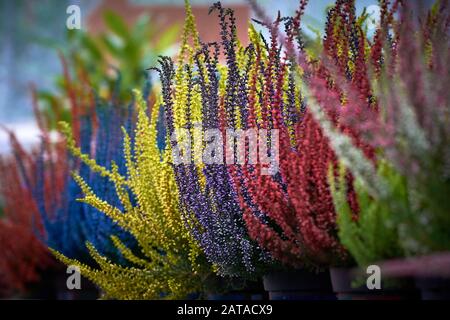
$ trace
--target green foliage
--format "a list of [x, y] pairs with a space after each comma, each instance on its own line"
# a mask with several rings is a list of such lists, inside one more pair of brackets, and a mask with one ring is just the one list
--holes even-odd
[[[161, 33], [157, 24], [148, 15], [142, 15], [133, 26], [129, 27], [119, 15], [111, 11], [107, 11], [104, 15], [105, 32], [97, 34], [92, 34], [83, 30], [67, 30], [67, 44], [63, 47], [57, 49], [64, 55], [63, 64], [64, 72], [55, 78], [57, 92], [43, 91], [38, 92], [38, 98], [53, 126], [56, 124], [53, 120], [55, 112], [62, 115], [62, 120], [68, 121], [70, 117], [67, 108], [68, 103], [72, 103], [69, 98], [71, 89], [78, 102], [82, 104], [91, 94], [93, 89], [101, 98], [109, 100], [114, 96], [118, 97], [123, 101], [130, 101], [130, 93], [133, 88], [142, 87], [146, 76], [145, 71], [148, 67], [156, 65], [158, 56], [170, 54], [173, 45], [177, 39], [180, 27], [175, 24], [165, 31]], [[121, 70], [121, 74], [116, 70]]]
[[450, 224], [450, 210], [447, 197], [450, 192], [449, 183], [431, 169], [426, 177], [419, 178], [423, 183], [417, 184], [398, 172], [394, 167], [384, 162], [380, 162], [377, 173], [378, 178], [384, 182], [386, 192], [379, 196], [370, 194], [360, 179], [355, 179], [354, 186], [360, 211], [355, 212], [351, 210], [347, 196], [347, 181], [345, 168], [341, 166], [339, 176], [335, 177], [331, 171], [329, 175], [330, 187], [332, 191], [334, 203], [337, 213], [337, 219], [340, 241], [347, 248], [359, 266], [364, 266], [379, 261], [392, 258], [446, 251], [450, 250], [450, 233], [448, 232]]
[[349, 203], [347, 186], [348, 182], [346, 169], [341, 165], [339, 169], [339, 173], [336, 178], [331, 167], [329, 173], [329, 180], [337, 215], [337, 221], [339, 229], [339, 237], [341, 242], [348, 250], [359, 266], [364, 266], [385, 259], [403, 256], [403, 252], [399, 243], [398, 230], [398, 226], [395, 222], [395, 210], [393, 210], [393, 203], [397, 206], [399, 201], [404, 208], [408, 199], [408, 193], [406, 185], [406, 180], [386, 164], [381, 164], [377, 172], [382, 176], [385, 177], [394, 193], [391, 196], [395, 202], [387, 201], [381, 201], [371, 197], [360, 181], [357, 178], [354, 183], [354, 188], [357, 198], [359, 208], [359, 212], [353, 212]]
[[428, 169], [418, 173], [414, 176], [409, 177], [408, 182], [408, 186], [410, 190], [410, 195], [407, 210], [399, 211], [396, 221], [399, 225], [400, 238], [407, 255], [415, 255], [446, 251], [450, 251], [450, 202], [448, 198], [450, 194], [450, 179], [445, 174], [445, 170], [444, 163], [437, 159], [442, 157], [430, 152], [426, 167]]

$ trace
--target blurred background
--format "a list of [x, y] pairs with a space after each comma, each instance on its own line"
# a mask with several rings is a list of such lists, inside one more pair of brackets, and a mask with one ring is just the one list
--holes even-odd
[[[64, 102], [60, 95], [63, 70], [60, 52], [72, 63], [82, 64], [90, 74], [97, 73], [92, 85], [101, 94], [107, 94], [108, 84], [104, 84], [105, 73], [112, 73], [111, 65], [123, 71], [124, 92], [138, 84], [143, 70], [153, 65], [158, 54], [171, 55], [176, 52], [184, 16], [183, 0], [8, 0], [0, 2], [0, 123], [15, 132], [25, 147], [29, 147], [38, 141], [38, 132], [33, 118], [31, 86], [35, 86], [40, 108], [63, 108]], [[205, 41], [212, 41], [218, 34], [218, 26], [215, 15], [208, 16], [208, 7], [215, 1], [209, 0], [190, 0], [196, 17], [201, 38]], [[325, 19], [324, 13], [332, 1], [326, 0], [316, 0], [309, 3], [304, 21], [308, 28], [303, 31], [313, 38], [319, 36]], [[247, 25], [253, 14], [246, 0], [222, 0], [223, 5], [232, 7], [236, 13], [240, 40], [246, 44]], [[298, 0], [273, 1], [267, 0], [257, 0], [259, 4], [266, 9], [267, 14], [275, 16], [279, 10], [286, 15], [292, 14], [298, 6]], [[81, 29], [69, 31], [66, 27], [67, 14], [66, 10], [69, 5], [78, 5], [81, 11]], [[376, 0], [357, 0], [357, 8], [360, 12], [365, 6], [376, 20], [377, 12]], [[0, 154], [9, 152], [6, 134], [0, 130]], [[111, 74], [111, 80], [115, 75]]]

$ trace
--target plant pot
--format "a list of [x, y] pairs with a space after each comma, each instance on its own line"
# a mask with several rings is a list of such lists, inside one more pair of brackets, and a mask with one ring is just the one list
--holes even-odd
[[229, 279], [225, 280], [224, 278], [216, 277], [211, 277], [208, 282], [211, 287], [216, 290], [206, 293], [206, 299], [211, 300], [264, 300], [265, 296], [265, 292], [263, 287], [261, 281], [252, 281], [239, 279]]
[[304, 270], [296, 270], [298, 271], [278, 272], [273, 272], [264, 276], [263, 281], [265, 290], [268, 291], [270, 300], [336, 300], [332, 290], [329, 273], [330, 272], [326, 271], [317, 273]]
[[99, 298], [100, 293], [98, 287], [85, 277], [81, 277], [81, 289], [71, 289], [73, 290], [68, 289], [66, 284], [67, 278], [67, 274], [58, 274], [55, 278], [56, 300], [95, 300]]
[[30, 285], [29, 286], [25, 296], [23, 298], [27, 299], [50, 300], [94, 300], [99, 298], [99, 290], [92, 282], [81, 276], [81, 289], [68, 290], [66, 282], [67, 280], [67, 275], [64, 269], [60, 268], [56, 268], [54, 269], [49, 269], [41, 272], [39, 281]]
[[348, 268], [331, 268], [330, 271], [332, 286], [338, 300], [419, 300], [419, 293], [416, 288], [413, 279], [409, 278], [400, 278], [396, 279], [392, 278], [386, 279], [381, 278], [381, 289], [368, 289], [365, 282], [366, 278], [363, 278], [364, 282], [360, 285], [361, 279], [356, 276], [355, 277], [354, 269]]
[[420, 291], [422, 300], [450, 300], [450, 278], [443, 278], [435, 277], [431, 278], [421, 277], [417, 277], [415, 283], [416, 281], [416, 286]]
[[207, 299], [210, 300], [215, 300], [219, 301], [230, 300], [238, 301], [245, 300], [263, 300], [264, 296], [263, 297], [263, 293], [245, 292], [235, 291], [237, 292], [231, 292], [222, 294], [220, 293], [216, 293], [218, 294], [211, 293], [207, 294]]

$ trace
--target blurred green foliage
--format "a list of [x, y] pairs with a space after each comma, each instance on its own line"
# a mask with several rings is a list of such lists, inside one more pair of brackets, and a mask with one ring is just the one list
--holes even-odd
[[162, 33], [159, 27], [148, 15], [141, 15], [133, 26], [128, 26], [121, 16], [111, 11], [106, 11], [103, 16], [105, 31], [98, 34], [92, 34], [84, 30], [68, 30], [66, 45], [57, 47], [57, 49], [61, 54], [63, 67], [66, 66], [67, 74], [63, 72], [55, 77], [56, 91], [46, 90], [38, 91], [39, 104], [49, 123], [49, 128], [54, 128], [58, 120], [68, 121], [70, 117], [68, 105], [70, 101], [70, 91], [76, 93], [75, 97], [79, 105], [83, 105], [89, 95], [92, 95], [92, 90], [100, 97], [109, 100], [114, 95], [124, 101], [131, 99], [130, 91], [134, 88], [141, 87], [145, 79], [147, 68], [156, 65], [158, 55], [172, 55], [176, 50], [174, 46], [181, 26], [174, 24]]
[[403, 257], [404, 253], [401, 247], [399, 237], [399, 225], [395, 220], [395, 215], [406, 210], [408, 199], [408, 190], [405, 178], [400, 175], [385, 162], [379, 164], [378, 174], [384, 178], [391, 188], [392, 192], [386, 199], [378, 200], [371, 197], [360, 180], [355, 179], [353, 186], [357, 199], [359, 211], [353, 212], [349, 202], [347, 186], [348, 182], [347, 172], [342, 164], [339, 169], [339, 173], [336, 178], [331, 167], [328, 177], [335, 207], [337, 214], [337, 223], [339, 227], [339, 237], [342, 244], [347, 248], [357, 264], [364, 267], [376, 262], [392, 258]]

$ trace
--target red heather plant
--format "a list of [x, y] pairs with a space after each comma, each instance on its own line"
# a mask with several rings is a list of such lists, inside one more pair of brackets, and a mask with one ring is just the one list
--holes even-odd
[[243, 179], [237, 183], [238, 189], [246, 188], [252, 200], [265, 215], [263, 217], [255, 215], [251, 207], [245, 201], [241, 201], [244, 211], [244, 218], [247, 224], [250, 236], [271, 253], [273, 257], [285, 264], [297, 267], [308, 265], [325, 265], [345, 254], [335, 236], [335, 215], [331, 195], [329, 191], [326, 178], [329, 162], [335, 162], [335, 157], [317, 123], [312, 118], [308, 112], [303, 120], [302, 137], [293, 149], [286, 143], [282, 143], [280, 147], [280, 176], [267, 176], [261, 175], [258, 169], [243, 168]]
[[[37, 208], [32, 196], [21, 176], [17, 163], [13, 157], [4, 156], [0, 158], [0, 174], [1, 178], [0, 189], [0, 194], [3, 201], [3, 210], [4, 216], [0, 217], [0, 295], [10, 296], [12, 294], [24, 292], [28, 284], [38, 281], [40, 272], [48, 267], [52, 264], [52, 260], [47, 249], [39, 239], [35, 235], [36, 232], [41, 233], [43, 228], [39, 224], [39, 216]], [[25, 158], [23, 163], [30, 171], [34, 169], [30, 162], [28, 162], [29, 158]], [[24, 155], [25, 154], [17, 144], [15, 149]], [[13, 136], [11, 136], [12, 142], [17, 142]]]
[[[300, 43], [298, 53], [294, 53], [292, 40], [300, 38], [300, 21], [306, 2], [302, 1], [295, 17], [287, 20], [285, 44], [286, 50], [284, 58], [279, 55], [278, 30], [279, 20], [268, 26], [271, 32], [271, 48], [256, 47], [256, 56], [265, 54], [269, 57], [267, 65], [262, 65], [250, 86], [249, 127], [275, 128], [280, 130], [280, 173], [274, 176], [262, 175], [259, 165], [231, 166], [231, 170], [250, 236], [282, 263], [294, 267], [320, 267], [344, 263], [349, 259], [348, 254], [339, 241], [333, 200], [328, 181], [329, 166], [333, 166], [337, 175], [337, 158], [319, 123], [313, 117], [300, 93], [293, 91], [293, 97], [282, 93], [283, 86], [299, 86], [298, 79], [283, 79], [285, 68], [292, 68], [305, 75], [302, 81], [316, 90], [315, 95], [321, 103], [327, 104], [334, 123], [342, 130], [350, 133], [368, 156], [373, 157], [373, 149], [361, 142], [349, 127], [339, 124], [336, 110], [354, 98], [345, 95], [341, 84], [352, 87], [356, 100], [363, 101], [366, 109], [376, 109], [371, 91], [367, 65], [373, 58], [369, 53], [374, 46], [366, 37], [362, 29], [363, 19], [356, 16], [354, 2], [338, 0], [328, 13], [325, 37], [323, 42], [324, 53], [320, 61], [305, 56]], [[348, 192], [347, 197], [353, 209], [357, 212], [358, 206], [352, 187], [352, 177], [347, 175]], [[261, 121], [257, 121], [254, 104], [259, 96], [261, 103]], [[300, 108], [290, 108], [290, 98], [300, 102]], [[293, 110], [295, 115], [286, 118], [287, 110]], [[293, 117], [297, 121], [289, 122]], [[382, 14], [389, 15], [388, 10]]]

